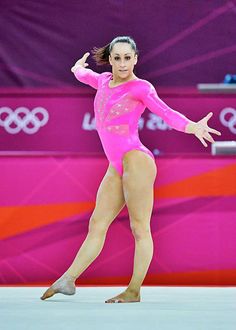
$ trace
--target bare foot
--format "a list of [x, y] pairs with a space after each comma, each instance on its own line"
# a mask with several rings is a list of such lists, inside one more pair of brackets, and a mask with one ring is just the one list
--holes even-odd
[[40, 298], [42, 300], [44, 300], [51, 297], [55, 294], [57, 293], [61, 293], [67, 295], [74, 295], [76, 291], [75, 281], [76, 279], [70, 275], [65, 273], [55, 282], [48, 288]]
[[127, 303], [136, 302], [140, 302], [140, 293], [134, 292], [132, 292], [127, 290], [122, 293], [116, 296], [105, 301], [105, 303]]

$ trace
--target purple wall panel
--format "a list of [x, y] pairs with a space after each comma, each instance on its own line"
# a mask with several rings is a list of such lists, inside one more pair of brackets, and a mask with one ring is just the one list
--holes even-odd
[[[154, 85], [194, 85], [200, 82], [221, 82], [227, 72], [235, 73], [235, 61], [236, 9], [235, 0], [228, 1], [224, 0], [206, 1], [181, 0], [177, 2], [162, 0], [101, 1], [97, 0], [83, 1], [46, 0], [42, 2], [18, 0], [0, 0], [0, 86], [10, 87], [49, 86], [59, 87], [66, 86], [76, 86], [77, 82], [71, 74], [70, 68], [78, 58], [95, 46], [102, 46], [109, 42], [117, 35], [130, 35], [136, 40], [140, 53], [136, 74], [142, 78], [150, 80]], [[97, 67], [90, 57], [89, 62], [91, 68], [99, 72], [110, 70], [110, 66], [106, 67]]]

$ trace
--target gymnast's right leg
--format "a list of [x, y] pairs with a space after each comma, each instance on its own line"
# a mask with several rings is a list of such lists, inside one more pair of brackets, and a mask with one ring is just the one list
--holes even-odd
[[110, 225], [124, 206], [125, 202], [122, 185], [122, 178], [111, 164], [109, 164], [107, 171], [101, 182], [97, 192], [95, 207], [89, 221], [88, 233], [76, 256], [71, 265], [64, 274], [45, 291], [41, 298], [43, 300], [53, 296], [56, 293], [62, 293], [68, 295], [74, 295], [76, 290], [75, 281], [81, 274], [96, 258], [100, 253], [103, 247], [107, 231]]

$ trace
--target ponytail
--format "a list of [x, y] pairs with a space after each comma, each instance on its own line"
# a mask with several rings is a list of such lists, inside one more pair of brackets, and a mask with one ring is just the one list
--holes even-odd
[[108, 43], [108, 44], [104, 46], [99, 48], [95, 47], [93, 48], [91, 52], [92, 52], [93, 56], [92, 56], [98, 66], [99, 65], [109, 64], [109, 58], [110, 50], [109, 52], [110, 43]]

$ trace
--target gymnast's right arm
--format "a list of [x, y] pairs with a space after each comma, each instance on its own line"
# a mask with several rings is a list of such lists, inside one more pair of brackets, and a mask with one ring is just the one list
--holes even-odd
[[87, 65], [88, 67], [88, 63], [85, 63], [87, 59], [87, 57], [91, 54], [88, 52], [86, 53], [85, 53], [81, 59], [79, 59], [71, 69], [71, 72], [73, 72], [76, 78], [77, 79], [82, 82], [89, 85], [94, 88], [97, 89], [98, 89], [98, 79], [100, 75], [101, 74], [97, 73], [90, 69], [86, 68]]

